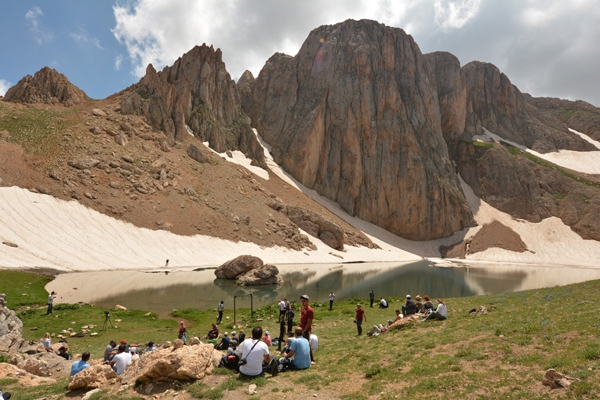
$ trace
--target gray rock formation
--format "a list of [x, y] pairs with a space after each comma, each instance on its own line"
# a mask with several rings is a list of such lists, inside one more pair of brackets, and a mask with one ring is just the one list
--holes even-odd
[[349, 21], [313, 30], [295, 58], [277, 53], [269, 59], [255, 80], [247, 73], [238, 86], [244, 109], [265, 141], [271, 145], [274, 158], [288, 172], [306, 186], [335, 201], [347, 212], [408, 239], [425, 240], [447, 236], [465, 227], [474, 225], [472, 215], [453, 170], [442, 134], [437, 92], [431, 83], [429, 67], [412, 38], [399, 29], [387, 27], [374, 21]]
[[[148, 66], [145, 76], [128, 90], [130, 94], [123, 99], [121, 106], [121, 114], [137, 114], [145, 116], [151, 125], [162, 130], [168, 135], [170, 144], [184, 141], [192, 134], [202, 141], [208, 141], [211, 148], [219, 152], [230, 150], [239, 150], [262, 166], [265, 166], [263, 150], [251, 129], [246, 117], [241, 110], [234, 83], [225, 68], [220, 49], [214, 50], [212, 46], [201, 45], [195, 47], [176, 61], [171, 67], [165, 67], [161, 72], [156, 72], [152, 65]], [[165, 143], [165, 148], [161, 145], [162, 151], [169, 151]]]
[[44, 67], [32, 76], [28, 75], [23, 78], [6, 92], [4, 100], [6, 101], [28, 103], [44, 103], [53, 104], [60, 103], [66, 106], [70, 106], [78, 104], [88, 99], [87, 95], [80, 89], [74, 85], [62, 74], [55, 70], [48, 67]]
[[14, 311], [7, 308], [6, 301], [6, 294], [0, 294], [0, 353], [16, 353], [22, 342], [22, 333], [23, 325], [21, 320], [16, 315]]
[[247, 255], [242, 255], [223, 264], [215, 269], [215, 276], [219, 279], [235, 279], [237, 284], [242, 285], [262, 285], [283, 284], [283, 279], [279, 274], [277, 267], [272, 265], [266, 264], [258, 257]]

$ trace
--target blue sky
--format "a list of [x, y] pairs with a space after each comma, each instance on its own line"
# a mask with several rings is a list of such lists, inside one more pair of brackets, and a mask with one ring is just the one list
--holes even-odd
[[266, 60], [276, 51], [295, 55], [310, 31], [320, 25], [337, 23], [349, 18], [368, 18], [403, 29], [412, 35], [423, 53], [440, 50], [450, 52], [457, 56], [463, 65], [474, 60], [490, 62], [497, 66], [523, 91], [533, 95], [585, 100], [600, 107], [600, 52], [596, 41], [600, 38], [600, 0], [383, 0], [56, 0], [0, 0], [0, 95], [27, 74], [32, 75], [44, 66], [56, 69], [93, 98], [104, 98], [138, 81], [150, 61], [158, 70], [171, 63], [195, 45], [205, 43], [221, 48], [229, 73], [236, 80], [247, 68], [257, 75]]

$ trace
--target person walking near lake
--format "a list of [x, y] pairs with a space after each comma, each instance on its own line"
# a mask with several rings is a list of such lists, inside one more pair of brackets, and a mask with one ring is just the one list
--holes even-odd
[[47, 311], [47, 315], [51, 314], [52, 312], [53, 304], [53, 300], [56, 296], [56, 294], [53, 290], [49, 296], [48, 295], [48, 300], [47, 304], [48, 306]]
[[366, 315], [364, 310], [360, 304], [357, 304], [355, 320], [357, 325], [358, 335], [362, 335], [362, 325], [363, 319], [366, 323], [367, 321]]
[[221, 324], [224, 310], [224, 301], [221, 301], [218, 305], [218, 311], [217, 324]]
[[329, 295], [329, 301], [330, 307], [329, 309], [331, 312], [333, 304], [334, 303], [335, 295], [333, 291], [331, 291]]
[[369, 294], [370, 301], [370, 305], [371, 309], [373, 307], [374, 299], [375, 299], [374, 290], [370, 290], [372, 291]]

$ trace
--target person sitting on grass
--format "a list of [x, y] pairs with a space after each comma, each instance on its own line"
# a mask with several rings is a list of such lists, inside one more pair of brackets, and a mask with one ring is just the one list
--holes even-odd
[[206, 339], [210, 340], [217, 339], [219, 335], [219, 328], [217, 324], [213, 323], [212, 325], [212, 329], [208, 331], [208, 333], [206, 337]]
[[402, 319], [402, 315], [399, 310], [395, 310], [396, 316], [397, 317], [393, 320], [388, 320], [387, 325], [383, 326], [382, 324], [376, 325], [375, 324], [367, 334], [369, 336], [377, 336], [383, 332], [387, 331], [392, 324]]
[[416, 313], [417, 310], [415, 302], [414, 302], [409, 294], [406, 297], [405, 303], [402, 307], [402, 312], [404, 316], [412, 315]]
[[420, 295], [417, 295], [415, 298], [415, 303], [417, 311], [417, 313], [424, 313], [425, 311], [424, 304]]
[[425, 315], [427, 315], [432, 311], [434, 310], [434, 306], [430, 299], [431, 298], [427, 295], [425, 295], [424, 298], [424, 311]]
[[380, 298], [379, 307], [380, 308], [387, 308], [389, 307], [388, 303], [384, 298]]
[[226, 350], [229, 348], [230, 340], [229, 335], [228, 337], [228, 332], [225, 332], [224, 335], [219, 343], [216, 347], [217, 350]]
[[301, 370], [311, 368], [310, 347], [309, 341], [304, 338], [302, 328], [295, 328], [294, 339], [291, 343], [288, 351], [285, 352], [280, 360], [280, 364], [282, 364], [284, 370], [288, 368], [292, 370]]
[[81, 360], [73, 363], [70, 374], [71, 377], [75, 375], [85, 369], [89, 368], [91, 366], [87, 363], [90, 357], [90, 353], [88, 352], [84, 352], [81, 356]]
[[118, 375], [120, 375], [124, 372], [126, 368], [132, 361], [131, 353], [127, 352], [125, 344], [121, 344], [118, 348], [118, 352], [113, 358], [110, 364]]
[[436, 301], [438, 305], [435, 311], [433, 311], [423, 319], [423, 321], [427, 321], [431, 319], [444, 320], [447, 318], [447, 308], [445, 304], [441, 299], [437, 298]]
[[71, 356], [68, 352], [66, 347], [65, 346], [61, 346], [59, 349], [59, 353], [58, 355], [62, 357], [66, 360], [71, 360]]
[[243, 378], [252, 379], [263, 375], [268, 370], [274, 377], [278, 372], [278, 367], [275, 358], [270, 356], [268, 346], [262, 340], [263, 331], [261, 327], [255, 327], [252, 331], [252, 338], [246, 339], [238, 348], [236, 353], [240, 359], [239, 365], [240, 377]]

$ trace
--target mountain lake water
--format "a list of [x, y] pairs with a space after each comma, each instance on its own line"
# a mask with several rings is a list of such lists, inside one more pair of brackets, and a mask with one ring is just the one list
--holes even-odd
[[252, 302], [254, 308], [270, 305], [276, 306], [278, 299], [283, 298], [299, 302], [300, 295], [308, 294], [312, 302], [327, 302], [329, 292], [334, 291], [337, 301], [356, 297], [367, 301], [370, 290], [374, 291], [376, 299], [392, 296], [403, 298], [408, 294], [444, 298], [501, 293], [571, 284], [600, 278], [600, 270], [562, 266], [544, 267], [531, 265], [485, 264], [469, 265], [461, 264], [451, 267], [437, 267], [429, 260], [407, 263], [298, 264], [277, 266], [285, 282], [281, 285], [242, 287], [236, 285], [231, 281], [214, 279], [214, 267], [197, 271], [108, 271], [67, 273], [58, 275], [46, 288], [58, 292], [56, 303], [87, 302], [101, 307], [112, 308], [118, 304], [128, 308], [152, 311], [164, 317], [174, 309], [182, 310], [188, 308], [215, 309], [219, 301], [223, 300], [227, 309], [232, 309], [235, 301], [237, 308], [250, 308]]

